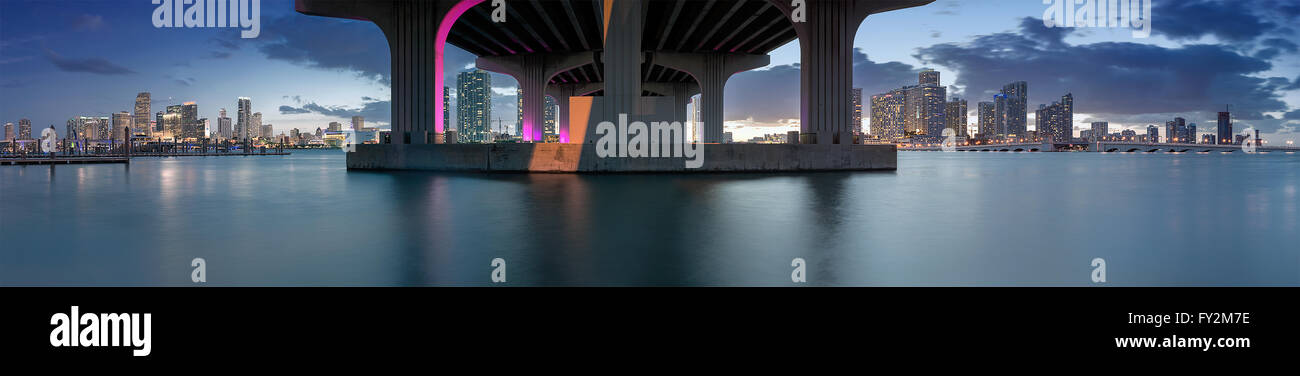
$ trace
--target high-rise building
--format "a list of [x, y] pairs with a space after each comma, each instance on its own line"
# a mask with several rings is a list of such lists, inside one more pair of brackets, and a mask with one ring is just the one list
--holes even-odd
[[862, 134], [862, 125], [863, 105], [862, 88], [853, 88], [851, 92], [851, 104], [853, 111], [853, 115], [849, 129], [855, 134]]
[[558, 107], [556, 101], [550, 96], [546, 96], [544, 101], [545, 105], [544, 118], [544, 135], [559, 135], [557, 127], [557, 111]]
[[1155, 143], [1159, 142], [1159, 127], [1153, 124], [1152, 125], [1148, 125], [1147, 130], [1147, 142]]
[[1011, 138], [1025, 137], [1027, 130], [1027, 83], [1023, 81], [1017, 81], [1005, 85], [999, 94], [995, 95], [996, 114], [995, 114], [998, 125], [999, 136]]
[[941, 134], [946, 122], [944, 113], [947, 96], [945, 87], [939, 85], [939, 72], [931, 70], [924, 70], [919, 74], [918, 85], [907, 87], [906, 102], [904, 109], [904, 131], [906, 136], [919, 136], [930, 139], [937, 139]]
[[164, 119], [165, 111], [158, 111], [155, 116], [155, 120], [153, 124], [153, 129], [152, 133], [156, 135], [155, 138], [160, 138], [163, 131], [164, 123]]
[[1109, 134], [1108, 129], [1108, 122], [1101, 121], [1103, 122], [1092, 122], [1091, 127], [1092, 133], [1095, 139], [1089, 141], [1097, 141], [1106, 140]]
[[268, 123], [269, 124], [264, 124], [260, 126], [260, 134], [263, 139], [270, 139], [274, 137], [273, 125]]
[[170, 105], [166, 107], [166, 113], [163, 118], [163, 128], [164, 138], [170, 138], [176, 140], [183, 138], [182, 130], [184, 117], [182, 113], [184, 105]]
[[906, 104], [907, 91], [903, 89], [896, 89], [889, 92], [871, 96], [871, 103], [870, 133], [879, 140], [897, 140], [904, 137], [904, 108]]
[[1231, 116], [1229, 111], [1225, 111], [1223, 112], [1218, 112], [1217, 129], [1217, 133], [1216, 144], [1230, 144], [1232, 141], [1232, 123]]
[[206, 138], [210, 137], [212, 130], [210, 122], [208, 118], [203, 118], [198, 121], [197, 137], [202, 138]]
[[968, 137], [967, 131], [968, 119], [968, 108], [966, 99], [954, 98], [945, 104], [945, 127], [954, 130], [954, 134], [959, 137]]
[[194, 101], [184, 102], [181, 108], [181, 134], [176, 138], [185, 139], [196, 139], [201, 137], [199, 133], [201, 125], [199, 122], [197, 105]]
[[[491, 142], [490, 126], [491, 106], [491, 79], [489, 73], [480, 69], [471, 71], [461, 72], [458, 76], [457, 105], [458, 109], [457, 136], [460, 142]], [[517, 134], [521, 134], [522, 121], [516, 125]]]
[[10, 140], [14, 138], [14, 123], [5, 123], [3, 131], [3, 140]]
[[216, 132], [212, 135], [214, 139], [223, 140], [228, 140], [232, 138], [233, 134], [232, 120], [227, 115], [226, 111], [223, 107], [219, 112], [219, 116], [217, 120], [217, 127]]
[[260, 138], [268, 135], [262, 135], [262, 113], [258, 112], [254, 112], [250, 117], [249, 126], [248, 132], [249, 132], [248, 138]]
[[1195, 123], [1192, 123], [1187, 126], [1186, 135], [1185, 133], [1184, 137], [1187, 141], [1187, 143], [1192, 144], [1196, 144], [1198, 136], [1197, 135], [1197, 127]]
[[237, 100], [237, 116], [235, 120], [235, 126], [233, 130], [235, 139], [242, 140], [246, 140], [250, 138], [249, 128], [251, 128], [252, 117], [251, 104], [251, 99], [247, 97], [239, 97]]
[[1072, 94], [1066, 93], [1059, 102], [1054, 102], [1050, 105], [1041, 105], [1036, 114], [1036, 129], [1039, 137], [1046, 141], [1055, 142], [1069, 142], [1073, 137], [1073, 99]]
[[995, 137], [999, 134], [997, 122], [996, 118], [995, 103], [991, 102], [979, 102], [977, 114], [978, 130], [978, 136], [984, 138], [991, 138]]
[[16, 139], [21, 140], [32, 140], [32, 134], [31, 123], [29, 119], [24, 118], [19, 120], [18, 127], [17, 135]]
[[137, 95], [135, 102], [132, 130], [133, 134], [141, 136], [148, 136], [152, 134], [152, 130], [150, 126], [151, 100], [151, 94], [148, 92], [142, 92]]
[[1186, 142], [1185, 138], [1187, 129], [1186, 126], [1185, 119], [1177, 116], [1175, 119], [1166, 123], [1166, 143], [1181, 143]]
[[330, 122], [327, 127], [327, 130], [331, 132], [337, 132], [342, 131], [341, 124], [337, 122]]
[[121, 141], [124, 140], [125, 132], [127, 128], [131, 128], [131, 132], [133, 135], [137, 129], [133, 126], [134, 118], [134, 114], [124, 111], [112, 114], [111, 127], [109, 138], [113, 140]]
[[450, 88], [445, 86], [443, 88], [443, 128], [444, 132], [451, 130], [450, 125]]
[[[351, 129], [355, 131], [360, 131], [364, 129], [364, 117], [360, 116], [352, 116], [351, 121]], [[445, 112], [445, 106], [444, 109]], [[445, 116], [444, 119], [445, 121]]]

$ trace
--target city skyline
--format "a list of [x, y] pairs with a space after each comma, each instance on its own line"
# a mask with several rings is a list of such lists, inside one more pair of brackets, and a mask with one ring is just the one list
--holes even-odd
[[[904, 85], [924, 68], [936, 69], [951, 77], [947, 95], [983, 101], [1007, 83], [1020, 80], [1030, 82], [1029, 106], [1049, 103], [1068, 91], [1081, 99], [1070, 128], [1077, 132], [1095, 120], [1109, 121], [1112, 127], [1139, 130], [1178, 115], [1198, 124], [1215, 124], [1218, 110], [1231, 103], [1238, 130], [1250, 125], [1277, 143], [1291, 136], [1276, 133], [1300, 125], [1300, 68], [1294, 30], [1281, 27], [1278, 19], [1296, 15], [1296, 7], [1280, 7], [1266, 0], [1237, 2], [1201, 1], [1155, 4], [1156, 26], [1150, 39], [1133, 39], [1126, 30], [1045, 28], [1041, 24], [1042, 5], [1037, 1], [1006, 1], [991, 7], [942, 0], [926, 7], [875, 15], [857, 31], [853, 85], [868, 95]], [[380, 127], [388, 126], [387, 45], [375, 27], [356, 21], [307, 17], [293, 12], [291, 1], [270, 0], [262, 2], [263, 32], [258, 39], [241, 40], [234, 29], [155, 30], [147, 21], [152, 5], [144, 1], [116, 6], [88, 3], [81, 14], [50, 19], [58, 5], [17, 1], [5, 2], [0, 34], [0, 64], [8, 74], [0, 78], [0, 123], [27, 118], [40, 128], [61, 124], [76, 116], [105, 116], [132, 109], [131, 95], [152, 92], [152, 111], [191, 100], [205, 105], [199, 117], [213, 119], [218, 108], [231, 108], [228, 97], [257, 97], [266, 123], [275, 124], [274, 134], [363, 115]], [[791, 98], [778, 98], [768, 93], [798, 92], [797, 42], [773, 50], [770, 66], [735, 75], [726, 85], [725, 127], [742, 139], [797, 127], [798, 108]], [[513, 129], [517, 84], [509, 76], [493, 74], [493, 106], [506, 129]], [[473, 56], [449, 46], [445, 74], [451, 77], [472, 66]], [[1193, 13], [1219, 13], [1234, 21], [1190, 28]], [[59, 90], [80, 83], [105, 88], [91, 92]], [[1028, 111], [1027, 126], [1035, 129], [1034, 112]], [[1121, 65], [1143, 75], [1125, 76]], [[1113, 57], [1130, 55], [1137, 60], [1123, 61]], [[140, 51], [121, 49], [134, 42]], [[863, 127], [872, 115], [863, 111]], [[978, 105], [968, 113], [978, 118]], [[898, 43], [871, 43], [882, 39]], [[1076, 55], [1089, 59], [1064, 59]]]

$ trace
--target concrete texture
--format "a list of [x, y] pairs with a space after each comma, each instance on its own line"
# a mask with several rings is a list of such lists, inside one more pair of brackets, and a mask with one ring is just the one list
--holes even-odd
[[693, 169], [686, 168], [686, 158], [598, 158], [594, 144], [562, 144], [504, 143], [497, 144], [370, 144], [356, 145], [356, 151], [347, 154], [347, 168], [352, 169], [375, 170], [419, 170], [442, 171], [576, 173], [657, 172], [689, 173], [694, 172], [776, 172], [809, 171], [894, 170], [897, 166], [895, 145], [745, 144], [702, 144], [704, 167]]

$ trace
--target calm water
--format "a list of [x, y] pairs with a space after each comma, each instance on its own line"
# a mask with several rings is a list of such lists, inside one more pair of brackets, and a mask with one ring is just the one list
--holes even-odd
[[790, 285], [791, 259], [806, 258], [810, 285], [1090, 285], [1091, 259], [1106, 259], [1108, 285], [1300, 285], [1300, 215], [1297, 211], [1300, 155], [1103, 154], [1091, 153], [900, 153], [898, 172], [768, 175], [606, 175], [394, 173], [348, 172], [340, 151], [300, 151], [288, 157], [141, 158], [125, 165], [0, 167], [0, 285], [190, 285], [190, 259], [206, 259], [209, 285], [488, 285], [493, 257], [506, 259], [509, 285]]

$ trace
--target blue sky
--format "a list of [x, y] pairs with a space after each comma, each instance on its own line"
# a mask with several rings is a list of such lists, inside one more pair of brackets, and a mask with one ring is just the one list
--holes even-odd
[[[1232, 102], [1239, 130], [1248, 125], [1260, 128], [1273, 143], [1291, 139], [1300, 119], [1300, 36], [1294, 26], [1300, 19], [1300, 1], [1272, 0], [1157, 0], [1153, 13], [1154, 31], [1150, 38], [1133, 38], [1129, 29], [1045, 28], [1040, 21], [1046, 7], [1041, 0], [940, 0], [931, 5], [870, 16], [857, 32], [854, 85], [869, 95], [915, 82], [915, 71], [927, 67], [939, 70], [950, 92], [974, 102], [987, 99], [1004, 82], [1028, 80], [1032, 109], [1069, 91], [1076, 95], [1076, 126], [1107, 120], [1115, 127], [1141, 127], [1181, 116], [1209, 131], [1216, 111]], [[360, 114], [373, 124], [388, 123], [388, 49], [379, 28], [366, 22], [305, 16], [293, 12], [292, 0], [262, 0], [260, 37], [241, 39], [237, 28], [156, 29], [149, 20], [156, 6], [148, 0], [0, 0], [0, 123], [29, 117], [36, 126], [54, 125], [60, 132], [68, 118], [130, 111], [137, 91], [152, 92], [155, 112], [165, 105], [196, 100], [202, 117], [215, 118], [220, 107], [234, 113], [235, 97], [248, 96], [278, 134], [292, 128], [310, 130]], [[793, 42], [773, 52], [771, 66], [735, 75], [728, 83], [725, 101], [727, 128], [742, 138], [797, 129], [798, 45]], [[494, 74], [494, 116], [511, 125], [515, 118], [514, 79]], [[447, 82], [454, 83], [454, 74], [472, 62], [473, 56], [453, 48], [448, 53]]]

